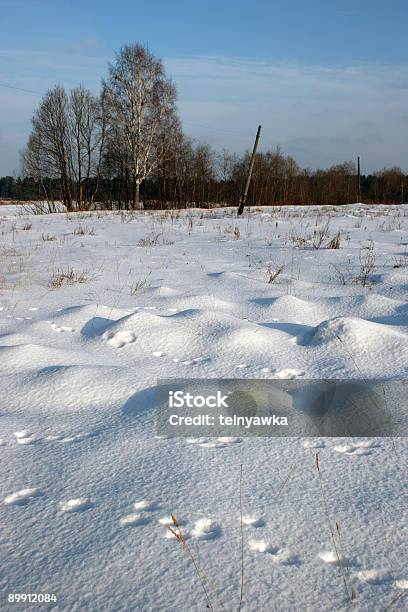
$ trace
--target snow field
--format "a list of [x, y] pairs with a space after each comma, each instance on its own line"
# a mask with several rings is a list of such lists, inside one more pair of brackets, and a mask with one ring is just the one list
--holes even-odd
[[[295, 207], [257, 209], [238, 220], [232, 210], [123, 214], [105, 213], [35, 216], [2, 206], [0, 220], [0, 521], [2, 526], [0, 591], [57, 593], [59, 610], [202, 610], [205, 603], [190, 560], [168, 528], [173, 513], [228, 611], [238, 607], [240, 582], [239, 465], [243, 464], [243, 491], [245, 555], [245, 610], [347, 610], [340, 570], [344, 569], [355, 592], [357, 610], [384, 610], [407, 586], [407, 446], [404, 439], [320, 439], [208, 438], [168, 439], [156, 436], [153, 390], [161, 377], [221, 378], [408, 378], [408, 210], [404, 207], [363, 207], [357, 205], [333, 208]], [[300, 248], [293, 235], [308, 237], [329, 218], [331, 234], [341, 233], [339, 250]], [[318, 451], [331, 523], [340, 524], [341, 560], [334, 550], [315, 466]], [[365, 287], [358, 280], [369, 239], [374, 246], [375, 266]], [[72, 269], [88, 281], [49, 287], [55, 273]], [[272, 283], [268, 283], [267, 267], [284, 269]], [[74, 234], [79, 223], [94, 229], [94, 235]], [[403, 610], [408, 598], [402, 597], [392, 606]], [[238, 241], [229, 229], [239, 226]], [[29, 216], [32, 230], [22, 229]], [[156, 245], [147, 237], [160, 234]]]

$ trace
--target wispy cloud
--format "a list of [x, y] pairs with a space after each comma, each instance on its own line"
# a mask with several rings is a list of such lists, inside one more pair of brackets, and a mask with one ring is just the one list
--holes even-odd
[[[251, 145], [250, 137], [260, 122], [263, 126], [263, 146], [281, 144], [304, 165], [328, 165], [360, 154], [364, 159], [367, 168], [406, 163], [408, 148], [405, 135], [404, 117], [408, 103], [408, 65], [355, 64], [343, 66], [325, 66], [253, 61], [242, 58], [204, 57], [166, 58], [166, 66], [179, 88], [180, 106], [187, 130], [216, 145], [240, 148]], [[242, 132], [235, 139], [208, 129], [193, 128], [197, 122]]]
[[[268, 147], [280, 144], [303, 165], [324, 166], [360, 155], [367, 170], [389, 165], [403, 165], [408, 158], [408, 146], [406, 142], [406, 119], [408, 104], [408, 65], [355, 64], [326, 66], [249, 60], [245, 58], [211, 56], [187, 57], [168, 57], [163, 60], [179, 91], [179, 108], [186, 132], [219, 148], [225, 147], [239, 152], [250, 146], [258, 123], [263, 124], [262, 147]], [[99, 87], [100, 79], [106, 75], [107, 62], [113, 58], [97, 52], [97, 41], [91, 36], [70, 47], [44, 51], [0, 49], [0, 69], [3, 79], [11, 85], [42, 92], [57, 82], [71, 87], [81, 82], [95, 90]], [[29, 127], [29, 120], [37, 101], [32, 94], [0, 89], [0, 123], [7, 126], [7, 147], [0, 141], [0, 174], [18, 167], [17, 150], [23, 147]]]

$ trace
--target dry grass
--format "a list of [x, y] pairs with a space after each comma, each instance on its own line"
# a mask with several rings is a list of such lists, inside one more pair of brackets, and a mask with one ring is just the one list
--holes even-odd
[[329, 249], [336, 250], [340, 248], [341, 237], [340, 232], [330, 240], [326, 248]]
[[96, 234], [93, 228], [85, 226], [78, 226], [78, 227], [74, 229], [73, 234], [76, 235], [82, 235], [80, 236], [86, 235], [95, 236]]
[[56, 240], [56, 236], [49, 234], [45, 234], [43, 233], [41, 237], [43, 241], [54, 241]]
[[145, 279], [133, 283], [129, 288], [131, 297], [132, 296], [134, 296], [139, 293], [146, 289], [148, 285], [148, 281], [146, 277]]
[[[172, 514], [171, 516], [172, 520], [172, 526], [166, 525], [166, 527], [180, 543], [192, 562], [195, 573], [200, 583], [204, 593], [206, 601], [206, 608], [214, 612], [216, 609], [213, 603], [213, 599], [217, 597], [216, 591], [214, 586], [207, 576], [203, 569], [199, 565], [198, 560], [192, 549], [186, 540], [176, 516]], [[218, 596], [220, 608], [225, 611], [225, 606]]]
[[235, 241], [240, 239], [240, 231], [238, 226], [237, 225], [233, 226], [231, 225], [227, 225], [224, 230], [224, 233], [227, 235], [231, 235]]
[[156, 233], [152, 232], [152, 233], [148, 235], [144, 238], [140, 239], [137, 245], [139, 247], [151, 247], [165, 245], [170, 245], [174, 244], [174, 241], [167, 240], [162, 233]]
[[278, 266], [274, 269], [270, 263], [269, 262], [266, 272], [266, 282], [269, 284], [273, 283], [279, 276], [283, 271], [284, 269], [284, 265], [282, 264]]
[[369, 240], [366, 246], [361, 248], [359, 257], [360, 261], [360, 269], [359, 274], [352, 280], [353, 284], [360, 284], [364, 287], [370, 283], [372, 275], [375, 269], [376, 265], [376, 254], [373, 241]]
[[49, 283], [49, 287], [52, 289], [57, 289], [62, 287], [65, 285], [83, 284], [89, 282], [91, 279], [87, 271], [76, 271], [72, 268], [68, 268], [65, 270], [61, 269], [56, 272], [52, 277]]

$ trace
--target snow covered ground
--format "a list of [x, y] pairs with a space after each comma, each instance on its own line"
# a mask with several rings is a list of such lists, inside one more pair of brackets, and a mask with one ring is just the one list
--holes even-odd
[[[408, 378], [408, 208], [353, 205], [334, 208], [293, 207], [256, 209], [237, 219], [233, 209], [176, 213], [100, 213], [34, 216], [17, 207], [0, 207], [0, 610], [13, 610], [6, 593], [54, 593], [59, 601], [41, 606], [24, 604], [24, 609], [84, 610], [196, 611], [207, 609], [204, 594], [185, 547], [165, 528], [172, 513], [181, 521], [184, 535], [209, 582], [214, 609], [237, 610], [240, 590], [240, 468], [243, 464], [244, 558], [244, 610], [328, 611], [348, 609], [344, 580], [355, 591], [354, 610], [406, 609], [408, 602], [407, 444], [405, 439], [294, 439], [248, 438], [168, 439], [156, 437], [153, 389], [158, 378]], [[340, 231], [340, 249], [324, 248]], [[327, 515], [334, 530], [341, 563], [334, 548]], [[314, 464], [318, 451], [322, 482]]]

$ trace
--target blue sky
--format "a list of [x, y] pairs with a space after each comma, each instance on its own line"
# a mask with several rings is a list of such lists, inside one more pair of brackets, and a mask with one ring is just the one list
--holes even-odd
[[[155, 54], [161, 56], [178, 89], [179, 111], [187, 133], [220, 149], [225, 147], [238, 152], [250, 146], [258, 123], [263, 124], [262, 147], [280, 146], [306, 167], [325, 166], [361, 155], [365, 171], [392, 165], [408, 168], [408, 46], [407, 42], [408, 4], [407, 0], [285, 0], [253, 0], [249, 2], [226, 0], [199, 2], [177, 0], [131, 1], [0, 0], [1, 29], [0, 46], [0, 83], [40, 93], [57, 83], [71, 87], [81, 82], [96, 91], [107, 65], [122, 44], [138, 41], [148, 45]], [[38, 94], [0, 86], [0, 175], [19, 172], [19, 152], [25, 144], [33, 111], [41, 98]]]

